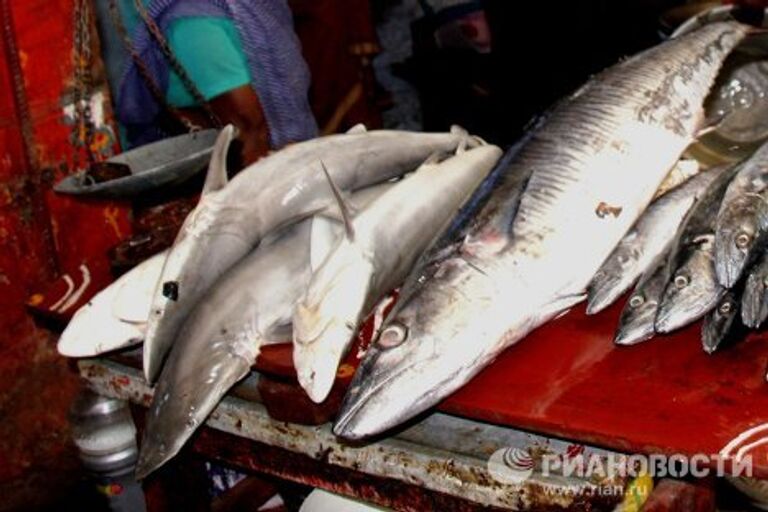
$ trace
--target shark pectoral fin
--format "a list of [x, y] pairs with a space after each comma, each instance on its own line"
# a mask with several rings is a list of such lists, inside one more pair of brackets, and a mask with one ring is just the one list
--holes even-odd
[[346, 133], [349, 134], [360, 134], [365, 133], [368, 131], [366, 127], [363, 123], [358, 123], [349, 129]]
[[321, 161], [321, 166], [331, 189], [340, 211], [344, 225], [347, 238], [350, 240], [354, 240], [354, 229], [351, 220], [350, 210], [344, 199], [340, 190], [334, 182], [324, 163]]
[[227, 168], [227, 156], [230, 145], [235, 135], [236, 130], [233, 125], [229, 124], [221, 130], [217, 137], [211, 157], [208, 170], [202, 192], [203, 195], [222, 189], [228, 183]]
[[587, 294], [585, 293], [561, 296], [555, 299], [544, 306], [540, 311], [540, 316], [547, 319], [556, 319], [561, 317], [568, 313], [572, 307], [586, 299]]
[[309, 250], [310, 258], [310, 268], [313, 273], [317, 271], [333, 248], [336, 242], [341, 229], [340, 223], [322, 216], [313, 216], [310, 237], [310, 246]]
[[427, 157], [427, 158], [422, 164], [422, 166], [433, 165], [438, 164], [443, 158], [443, 153], [439, 151], [435, 151]]

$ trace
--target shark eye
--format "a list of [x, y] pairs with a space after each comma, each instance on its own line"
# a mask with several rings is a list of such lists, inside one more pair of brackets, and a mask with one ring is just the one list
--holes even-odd
[[748, 247], [751, 242], [752, 238], [749, 234], [742, 232], [737, 235], [735, 239], [735, 243], [736, 247], [740, 249], [744, 249]]
[[679, 289], [685, 288], [690, 282], [689, 278], [687, 276], [680, 274], [682, 275], [677, 275], [674, 279], [674, 285]]
[[645, 302], [645, 298], [641, 295], [633, 295], [630, 299], [629, 303], [630, 307], [635, 308], [642, 306]]
[[733, 308], [733, 304], [729, 301], [727, 301], [720, 305], [719, 310], [721, 314], [725, 315], [729, 314], [732, 310]]
[[400, 345], [406, 340], [408, 333], [408, 329], [401, 324], [396, 323], [387, 327], [382, 333], [379, 338], [378, 343], [379, 346], [384, 349], [394, 348]]

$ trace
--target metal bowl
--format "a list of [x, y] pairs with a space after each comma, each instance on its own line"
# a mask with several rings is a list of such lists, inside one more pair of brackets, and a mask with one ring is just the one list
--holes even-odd
[[[689, 154], [703, 163], [712, 165], [740, 160], [753, 153], [755, 149], [768, 140], [768, 35], [756, 34], [747, 38], [728, 58], [705, 105], [707, 123], [718, 127], [702, 136], [689, 149]], [[673, 38], [692, 31], [706, 24], [719, 21], [734, 20], [734, 5], [716, 7], [702, 12], [684, 22], [671, 34]], [[763, 26], [768, 26], [765, 16]]]
[[104, 198], [123, 198], [130, 197], [155, 188], [184, 181], [207, 167], [218, 132], [214, 129], [208, 129], [162, 140], [130, 150], [108, 159], [107, 163], [127, 166], [130, 171], [130, 175], [101, 182], [93, 182], [84, 171], [68, 176], [54, 186], [56, 192], [75, 195]]

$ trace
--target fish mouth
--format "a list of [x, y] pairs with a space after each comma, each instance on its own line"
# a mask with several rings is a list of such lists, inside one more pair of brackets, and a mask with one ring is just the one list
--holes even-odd
[[620, 281], [618, 278], [613, 277], [604, 281], [598, 286], [591, 286], [588, 291], [588, 301], [585, 312], [589, 315], [594, 315], [606, 309], [617, 300], [621, 293], [617, 293], [617, 287]]
[[[340, 362], [350, 341], [354, 335], [354, 330], [346, 328], [346, 324], [333, 319], [325, 323], [321, 331], [312, 337], [296, 336], [293, 353], [293, 361], [299, 383], [314, 403], [322, 403], [329, 395], [335, 382]], [[302, 329], [295, 329], [294, 333], [300, 333]]]
[[[359, 441], [377, 434], [377, 432], [364, 429], [360, 430], [361, 423], [360, 418], [356, 417], [373, 396], [395, 379], [406, 373], [416, 366], [415, 362], [409, 364], [398, 371], [390, 374], [384, 379], [369, 389], [355, 401], [351, 407], [347, 408], [342, 405], [343, 414], [334, 422], [333, 429], [334, 435], [347, 440], [354, 441]], [[383, 428], [378, 431], [385, 430], [390, 426], [382, 423]]]
[[655, 334], [653, 318], [648, 318], [641, 322], [635, 323], [623, 328], [620, 327], [617, 332], [614, 339], [614, 344], [622, 346], [632, 346], [651, 339]]
[[311, 400], [315, 403], [322, 403], [329, 395], [335, 382], [339, 364], [342, 354], [334, 350], [329, 351], [323, 356], [313, 349], [300, 348], [296, 345], [294, 349], [294, 364], [299, 383]]
[[715, 268], [718, 282], [722, 286], [726, 288], [732, 288], [738, 281], [746, 264], [746, 255], [737, 250], [731, 250], [727, 247], [717, 252]]
[[[177, 455], [187, 441], [215, 408], [230, 388], [249, 373], [250, 365], [242, 356], [229, 359], [234, 363], [222, 366], [216, 376], [203, 374], [197, 375], [193, 386], [187, 391], [183, 391], [184, 385], [178, 383], [189, 379], [189, 375], [163, 382], [163, 374], [156, 389], [147, 418], [146, 426], [141, 445], [136, 470], [137, 479], [143, 479]], [[212, 363], [208, 368], [218, 366]], [[156, 406], [156, 400], [162, 401]]]

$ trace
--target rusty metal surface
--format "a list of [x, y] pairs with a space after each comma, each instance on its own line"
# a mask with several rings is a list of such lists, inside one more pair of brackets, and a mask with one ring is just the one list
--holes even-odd
[[[532, 442], [544, 444], [562, 442], [526, 433], [437, 413], [396, 436], [361, 446], [351, 446], [340, 442], [331, 432], [328, 424], [315, 427], [292, 424], [271, 420], [262, 404], [227, 395], [207, 421], [208, 427], [254, 442], [252, 449], [238, 452], [257, 456], [259, 447], [264, 445], [341, 470], [396, 482], [412, 487], [411, 492], [421, 489], [477, 505], [516, 510], [610, 510], [615, 506], [617, 497], [587, 496], [567, 491], [582, 487], [585, 482], [577, 479], [552, 476], [546, 477], [537, 472], [520, 484], [505, 484], [494, 479], [489, 472], [487, 462], [491, 453], [502, 447], [521, 447]], [[127, 400], [146, 407], [151, 400], [152, 390], [145, 383], [138, 370], [113, 361], [97, 359], [79, 361], [80, 374], [92, 389], [101, 394]], [[224, 456], [224, 445], [204, 434], [208, 446], [218, 446], [218, 458], [253, 469], [263, 470], [273, 467], [272, 473], [287, 479], [357, 495], [346, 483], [316, 474], [294, 460], [298, 471], [292, 472], [287, 464], [280, 472], [271, 464], [257, 463], [247, 457]], [[396, 506], [408, 510], [405, 503]]]

